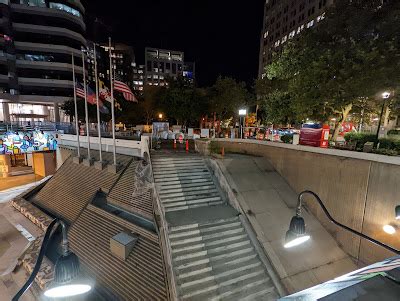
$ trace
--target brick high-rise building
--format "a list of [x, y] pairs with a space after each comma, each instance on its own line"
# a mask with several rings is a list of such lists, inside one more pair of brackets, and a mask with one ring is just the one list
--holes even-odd
[[334, 0], [266, 0], [264, 8], [264, 13], [263, 28], [261, 33], [259, 63], [259, 78], [263, 77], [265, 73], [265, 67], [272, 62], [274, 52], [280, 51], [287, 41], [294, 38], [304, 30], [317, 25], [324, 17], [324, 13], [327, 7], [332, 4]]

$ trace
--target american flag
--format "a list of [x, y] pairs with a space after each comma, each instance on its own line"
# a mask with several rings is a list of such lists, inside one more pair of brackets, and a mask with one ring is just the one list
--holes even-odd
[[128, 101], [137, 102], [137, 100], [135, 96], [127, 84], [124, 83], [118, 75], [116, 75], [114, 81], [114, 89], [122, 93], [124, 98]]
[[83, 98], [85, 98], [85, 92], [82, 84], [78, 83], [76, 85], [76, 96]]

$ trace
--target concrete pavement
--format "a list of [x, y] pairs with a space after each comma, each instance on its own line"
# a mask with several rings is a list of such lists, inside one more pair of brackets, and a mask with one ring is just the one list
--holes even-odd
[[310, 240], [304, 244], [292, 249], [283, 248], [285, 234], [288, 228], [291, 217], [294, 215], [297, 196], [283, 178], [279, 175], [265, 158], [233, 154], [229, 154], [223, 159], [218, 159], [217, 162], [237, 199], [241, 208], [248, 218], [254, 229], [268, 257], [289, 293], [293, 293], [326, 281], [354, 270], [357, 268], [352, 259], [339, 247], [337, 243], [313, 215], [304, 210], [303, 214], [307, 229], [311, 236]]

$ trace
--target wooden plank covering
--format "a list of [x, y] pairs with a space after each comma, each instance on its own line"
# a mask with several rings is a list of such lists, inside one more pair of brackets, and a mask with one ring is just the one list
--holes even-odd
[[[96, 280], [96, 285], [114, 295], [120, 300], [168, 300], [167, 288], [164, 265], [158, 237], [157, 235], [92, 205], [88, 205], [81, 214], [72, 226], [69, 232], [70, 244], [71, 248], [79, 257], [84, 270]], [[123, 231], [133, 232], [139, 235], [139, 239], [134, 248], [125, 261], [112, 254], [110, 250], [110, 238]]]
[[[53, 214], [71, 223], [75, 220], [86, 205], [91, 201], [95, 194], [100, 189], [109, 190], [119, 177], [119, 174], [114, 174], [107, 171], [107, 169], [99, 170], [95, 169], [93, 165], [89, 167], [82, 164], [73, 163], [73, 158], [68, 158], [49, 182], [41, 189], [33, 199], [34, 203]], [[133, 157], [118, 155], [118, 158], [126, 165]]]

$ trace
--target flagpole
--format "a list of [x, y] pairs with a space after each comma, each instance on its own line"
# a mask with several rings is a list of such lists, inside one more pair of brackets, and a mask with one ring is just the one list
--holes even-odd
[[95, 74], [96, 92], [97, 112], [98, 129], [99, 149], [99, 161], [102, 162], [102, 151], [101, 136], [100, 119], [99, 100], [99, 89], [98, 84], [97, 65], [97, 58], [96, 49], [96, 45], [94, 42], [94, 56]]
[[116, 156], [116, 149], [115, 130], [115, 115], [114, 108], [115, 108], [113, 91], [114, 87], [113, 86], [113, 66], [112, 62], [111, 43], [111, 37], [109, 37], [109, 51], [110, 71], [110, 79], [111, 99], [111, 105], [112, 123], [112, 127], [113, 147], [113, 157], [114, 163], [112, 163], [116, 166], [117, 165]]
[[78, 112], [77, 107], [76, 88], [75, 70], [74, 59], [74, 55], [72, 52], [72, 67], [73, 79], [74, 97], [75, 115], [75, 125], [76, 129], [77, 141], [78, 146], [77, 151], [78, 156], [80, 159], [80, 144], [79, 129]]
[[90, 162], [91, 159], [90, 150], [90, 142], [89, 123], [88, 111], [87, 96], [87, 89], [86, 76], [85, 71], [86, 73], [85, 66], [85, 54], [83, 49], [81, 49], [82, 57], [83, 78], [84, 93], [85, 99], [85, 118], [87, 135], [88, 145], [88, 153], [87, 158]]

